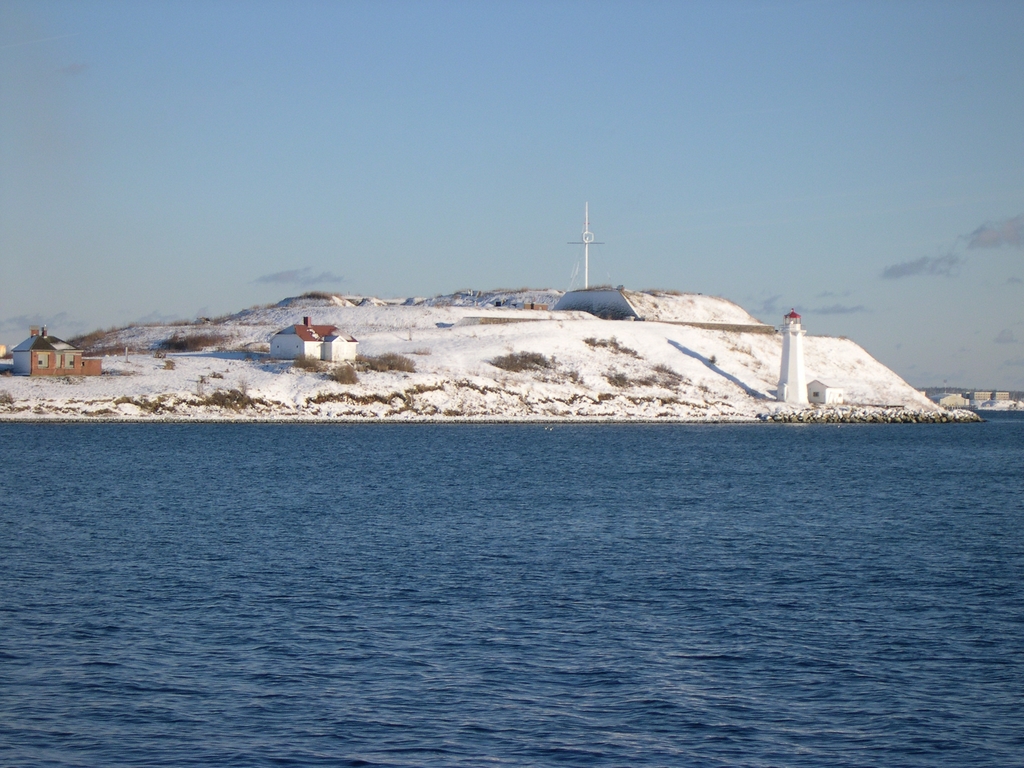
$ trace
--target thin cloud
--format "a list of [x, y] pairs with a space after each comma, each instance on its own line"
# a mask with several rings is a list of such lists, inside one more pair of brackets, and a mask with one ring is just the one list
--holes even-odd
[[958, 273], [958, 268], [964, 261], [958, 254], [950, 253], [944, 256], [932, 257], [922, 257], [916, 260], [904, 262], [886, 267], [882, 273], [882, 279], [898, 279], [906, 277], [922, 275], [952, 276]]
[[850, 305], [836, 304], [812, 309], [811, 312], [823, 315], [837, 315], [861, 313], [868, 312], [867, 308], [862, 305], [848, 306]]
[[59, 73], [70, 76], [75, 76], [85, 71], [89, 68], [88, 64], [75, 62], [58, 70]]
[[46, 325], [52, 330], [59, 328], [70, 328], [76, 330], [81, 327], [81, 323], [72, 319], [66, 312], [61, 312], [55, 315], [47, 316], [38, 314], [13, 316], [0, 320], [0, 332], [22, 332], [27, 337], [30, 326], [39, 326]]
[[261, 276], [255, 279], [253, 283], [266, 284], [309, 286], [319, 284], [335, 284], [344, 282], [345, 277], [326, 271], [315, 274], [309, 267], [300, 269], [286, 270]]
[[851, 292], [848, 290], [846, 290], [841, 292], [827, 291], [822, 292], [816, 295], [816, 298], [845, 298], [849, 296]]
[[760, 304], [753, 307], [755, 315], [771, 315], [776, 314], [779, 310], [778, 302], [781, 298], [781, 294], [779, 295], [774, 295], [762, 300]]
[[1020, 284], [1024, 283], [1024, 280], [1018, 277], [1012, 276], [1005, 281], [1009, 284]]
[[1024, 214], [998, 222], [987, 222], [978, 228], [968, 236], [968, 248], [972, 249], [979, 248], [995, 248], [1006, 246], [1021, 248], [1024, 243]]
[[1013, 366], [1024, 367], [1024, 358], [1018, 357], [1004, 362], [1004, 365], [1009, 366]]
[[1010, 329], [1002, 329], [994, 340], [995, 343], [1002, 344], [1015, 344], [1020, 342], [1015, 337], [1013, 331]]

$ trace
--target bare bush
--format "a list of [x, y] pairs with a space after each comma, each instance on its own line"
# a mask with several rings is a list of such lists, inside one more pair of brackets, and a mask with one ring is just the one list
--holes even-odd
[[342, 364], [334, 367], [327, 375], [329, 379], [338, 383], [347, 385], [356, 384], [358, 381], [358, 376], [354, 367], [349, 364]]
[[231, 410], [241, 410], [250, 407], [258, 402], [248, 395], [237, 389], [229, 390], [217, 390], [205, 397], [204, 404], [223, 408]]
[[163, 367], [166, 370], [175, 370], [175, 362], [170, 359], [165, 359]]
[[295, 358], [292, 364], [294, 368], [307, 371], [321, 371], [324, 365], [320, 359], [306, 355], [302, 355]]
[[489, 361], [491, 365], [510, 372], [518, 372], [542, 369], [548, 369], [554, 366], [555, 362], [553, 358], [549, 358], [540, 353], [530, 352], [518, 352], [497, 357]]
[[620, 344], [614, 336], [609, 339], [599, 339], [592, 337], [582, 340], [588, 345], [595, 348], [606, 348], [615, 353], [622, 354], [636, 358], [640, 357], [636, 351]]
[[656, 374], [660, 384], [667, 387], [677, 385], [686, 380], [683, 376], [667, 366], [662, 364], [654, 366], [653, 370]]
[[221, 334], [205, 332], [185, 335], [181, 334], [176, 334], [160, 343], [159, 348], [174, 352], [195, 352], [223, 343], [224, 338]]
[[13, 405], [14, 399], [10, 392], [6, 391], [0, 391], [0, 406], [8, 406]]
[[381, 372], [392, 371], [411, 372], [415, 372], [415, 362], [409, 358], [396, 353], [384, 353], [377, 356], [365, 356], [361, 355], [357, 356], [357, 363], [360, 369]]
[[605, 377], [609, 384], [618, 388], [624, 388], [632, 385], [632, 380], [622, 372], [609, 372]]

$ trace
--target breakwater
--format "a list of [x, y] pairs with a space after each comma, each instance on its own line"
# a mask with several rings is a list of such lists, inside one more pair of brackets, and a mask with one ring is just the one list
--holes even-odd
[[810, 409], [794, 412], [765, 413], [757, 415], [758, 420], [764, 422], [791, 423], [967, 423], [984, 421], [975, 412], [960, 409], [924, 412], [910, 410], [902, 407], [884, 408], [851, 408]]

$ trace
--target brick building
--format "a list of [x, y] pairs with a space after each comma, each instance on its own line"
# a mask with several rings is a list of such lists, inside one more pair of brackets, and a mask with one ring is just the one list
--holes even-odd
[[18, 345], [13, 350], [13, 374], [18, 375], [43, 376], [69, 376], [100, 375], [102, 362], [99, 358], [84, 358], [81, 350], [59, 338], [47, 334], [47, 330], [44, 325], [41, 330], [35, 327], [30, 329], [30, 337]]

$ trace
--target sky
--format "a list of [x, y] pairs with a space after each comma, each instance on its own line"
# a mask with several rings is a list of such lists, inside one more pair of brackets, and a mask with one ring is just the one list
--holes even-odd
[[848, 336], [913, 384], [1024, 390], [1024, 3], [1016, 2], [373, 2], [233, 1], [0, 2], [0, 343], [17, 344], [36, 323], [65, 338], [100, 327], [219, 315], [314, 290], [387, 297], [430, 296], [462, 289], [578, 287], [584, 203], [600, 246], [591, 248], [590, 282], [726, 296], [770, 324], [795, 306], [809, 333]]

